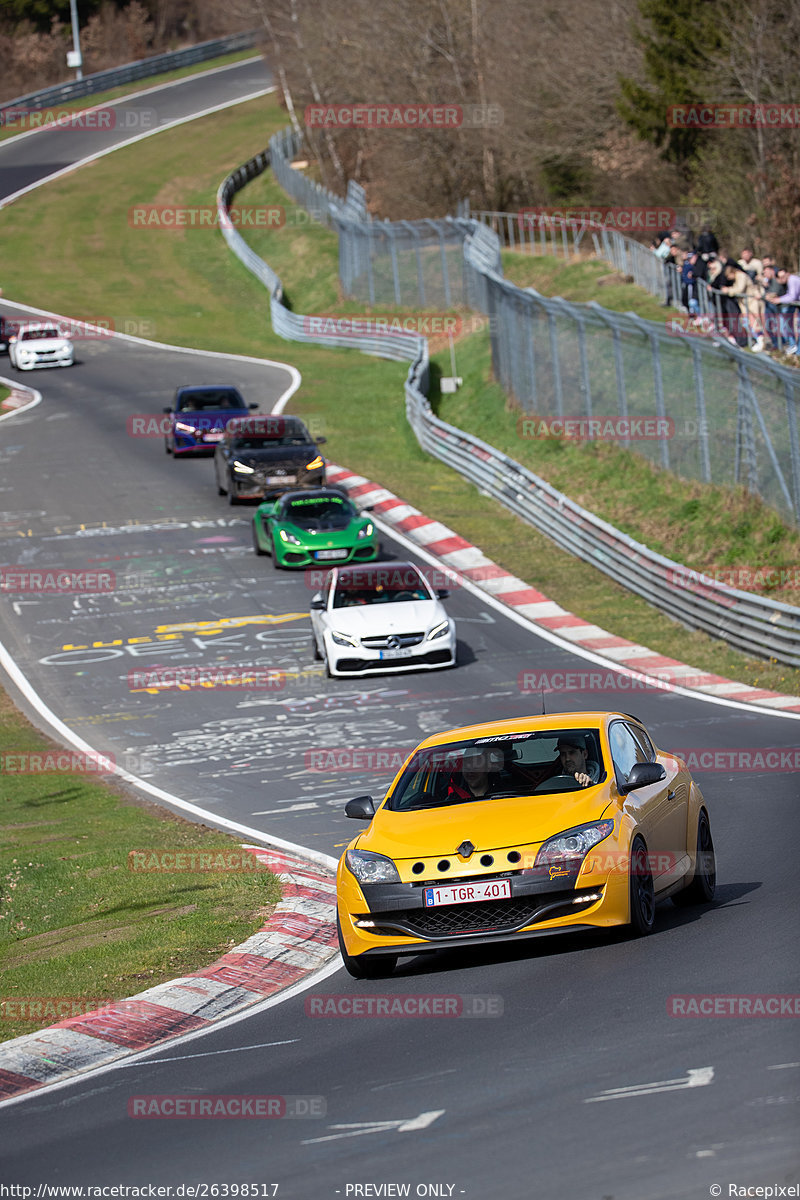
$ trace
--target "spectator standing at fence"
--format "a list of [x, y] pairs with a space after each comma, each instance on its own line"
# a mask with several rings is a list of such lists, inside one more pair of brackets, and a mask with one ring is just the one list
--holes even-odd
[[688, 253], [694, 249], [694, 241], [692, 232], [685, 226], [675, 227], [670, 233], [670, 236], [673, 246], [684, 253]]
[[777, 278], [777, 270], [773, 263], [765, 257], [763, 261], [763, 268], [760, 280], [763, 289], [765, 316], [764, 320], [766, 332], [774, 349], [779, 349], [779, 311], [777, 300], [783, 289]]
[[709, 256], [718, 254], [719, 250], [718, 240], [708, 224], [703, 225], [703, 226], [697, 242], [697, 251], [708, 261]]
[[800, 275], [790, 274], [786, 268], [780, 268], [777, 273], [777, 279], [780, 285], [787, 290], [776, 298], [776, 302], [780, 307], [781, 319], [781, 333], [787, 343], [786, 353], [797, 354], [799, 337], [797, 324], [798, 314], [798, 305], [800, 305]]
[[725, 256], [723, 252], [720, 256], [722, 269], [715, 283], [719, 294], [718, 305], [725, 335], [731, 343], [738, 345], [746, 344], [746, 338], [742, 330], [740, 299], [744, 297], [745, 290], [748, 279], [737, 263]]
[[757, 352], [765, 350], [764, 331], [764, 321], [765, 313], [762, 287], [760, 280], [763, 269], [762, 261], [755, 257], [752, 247], [745, 247], [742, 251], [737, 265], [747, 277], [742, 301], [749, 331], [754, 340], [751, 349]]
[[685, 255], [681, 271], [681, 281], [682, 289], [681, 293], [682, 307], [694, 317], [699, 311], [699, 301], [697, 291], [697, 280], [707, 278], [707, 270], [706, 265], [697, 251], [694, 250]]
[[662, 303], [662, 307], [667, 307], [671, 305], [673, 296], [672, 280], [674, 272], [676, 250], [669, 235], [664, 235], [654, 250], [655, 256], [662, 260], [664, 270], [665, 292], [665, 299]]

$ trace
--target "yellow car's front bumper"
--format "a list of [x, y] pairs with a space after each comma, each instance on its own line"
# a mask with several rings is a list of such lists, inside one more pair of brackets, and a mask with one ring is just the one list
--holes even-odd
[[[628, 871], [580, 872], [570, 880], [548, 879], [525, 870], [502, 873], [511, 883], [510, 899], [428, 908], [422, 902], [423, 890], [432, 880], [410, 883], [361, 885], [341, 859], [337, 877], [338, 914], [345, 947], [351, 956], [404, 955], [449, 948], [622, 925], [629, 921], [630, 892]], [[458, 882], [470, 882], [472, 877], [485, 881], [489, 876], [483, 872], [473, 877], [462, 875]]]

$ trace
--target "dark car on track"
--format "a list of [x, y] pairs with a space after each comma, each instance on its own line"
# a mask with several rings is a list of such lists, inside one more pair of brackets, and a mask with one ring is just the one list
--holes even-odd
[[9, 348], [9, 340], [19, 332], [19, 323], [4, 316], [0, 315], [0, 352], [7, 352]]
[[298, 417], [259, 416], [235, 419], [228, 423], [224, 435], [215, 452], [215, 470], [219, 495], [227, 494], [230, 505], [244, 499], [264, 499], [290, 490], [318, 488], [326, 484], [325, 462], [317, 447], [327, 440], [323, 437], [313, 438], [302, 421]]
[[247, 404], [236, 387], [227, 385], [198, 385], [178, 387], [173, 404], [163, 410], [170, 416], [170, 426], [165, 435], [165, 452], [176, 457], [187, 455], [211, 455], [222, 438], [227, 424], [231, 419], [245, 417], [250, 411], [259, 408], [256, 403]]

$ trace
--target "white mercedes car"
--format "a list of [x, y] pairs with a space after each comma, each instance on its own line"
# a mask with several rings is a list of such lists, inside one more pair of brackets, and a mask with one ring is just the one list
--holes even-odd
[[74, 361], [74, 350], [72, 342], [62, 334], [57, 325], [50, 323], [29, 323], [21, 326], [18, 332], [9, 342], [9, 356], [11, 365], [20, 370], [29, 370], [40, 367], [72, 366]]
[[310, 613], [315, 657], [325, 661], [327, 673], [332, 676], [362, 675], [417, 669], [429, 670], [454, 666], [456, 662], [456, 628], [441, 602], [450, 593], [445, 589], [433, 589], [416, 566], [409, 562], [383, 562], [334, 568], [327, 577], [322, 590], [312, 597]]

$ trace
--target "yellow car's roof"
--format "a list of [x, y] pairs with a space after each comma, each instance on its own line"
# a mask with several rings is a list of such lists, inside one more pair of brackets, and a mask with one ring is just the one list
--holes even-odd
[[574, 729], [578, 727], [603, 727], [611, 717], [622, 717], [630, 720], [631, 715], [615, 710], [592, 710], [583, 712], [536, 715], [487, 722], [455, 728], [435, 734], [419, 744], [418, 749], [444, 744], [454, 741], [516, 733], [556, 731], [563, 729]]

